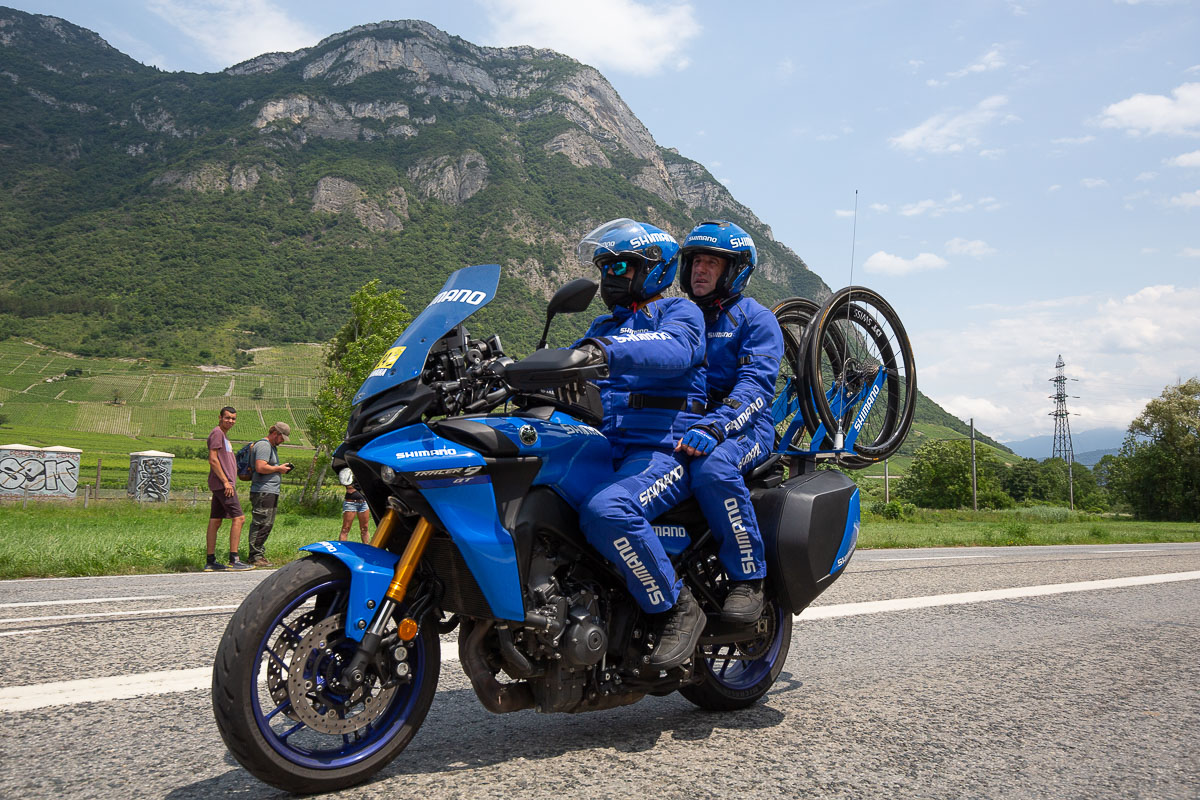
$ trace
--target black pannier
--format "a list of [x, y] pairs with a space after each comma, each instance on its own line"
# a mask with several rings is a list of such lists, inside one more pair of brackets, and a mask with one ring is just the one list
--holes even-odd
[[837, 471], [821, 470], [794, 476], [776, 487], [763, 492], [756, 498], [755, 509], [766, 552], [768, 580], [777, 588], [781, 605], [792, 613], [799, 613], [842, 574], [856, 546], [860, 522], [860, 497], [857, 487], [850, 478]]

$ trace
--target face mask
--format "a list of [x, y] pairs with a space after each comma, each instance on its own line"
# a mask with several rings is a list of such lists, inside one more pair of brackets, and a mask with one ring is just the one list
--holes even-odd
[[610, 310], [618, 306], [630, 308], [637, 299], [632, 292], [633, 276], [631, 272], [621, 276], [610, 275], [606, 272], [602, 277], [600, 287], [601, 299]]

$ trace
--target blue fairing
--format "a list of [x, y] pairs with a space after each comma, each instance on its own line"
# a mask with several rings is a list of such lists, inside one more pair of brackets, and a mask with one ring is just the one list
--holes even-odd
[[346, 636], [356, 641], [361, 641], [364, 630], [371, 622], [374, 612], [367, 604], [384, 596], [394, 576], [395, 566], [400, 557], [396, 554], [361, 543], [324, 541], [304, 546], [300, 550], [331, 556], [342, 562], [350, 572], [350, 596], [347, 607]]
[[376, 394], [421, 375], [431, 346], [445, 334], [495, 297], [501, 266], [493, 264], [465, 267], [453, 272], [442, 289], [416, 319], [410, 324], [376, 365], [353, 398], [352, 403], [356, 405]]
[[[502, 619], [523, 620], [525, 616], [515, 549], [511, 535], [501, 525], [497, 515], [495, 495], [490, 477], [485, 474], [467, 481], [430, 481], [422, 484], [421, 491], [454, 541], [477, 581], [495, 616]], [[414, 425], [382, 436], [358, 450], [358, 457], [407, 473], [425, 470], [485, 466], [485, 460], [480, 454], [464, 446], [438, 436], [425, 425]]]
[[830, 573], [831, 575], [838, 572], [844, 568], [855, 550], [860, 529], [860, 493], [856, 488], [851, 497], [847, 514], [847, 519], [841, 544]]

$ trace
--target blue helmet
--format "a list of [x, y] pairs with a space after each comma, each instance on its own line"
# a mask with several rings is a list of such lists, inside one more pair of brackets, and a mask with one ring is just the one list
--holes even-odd
[[[730, 221], [704, 221], [688, 234], [680, 251], [680, 259], [682, 263], [681, 287], [694, 302], [710, 302], [741, 294], [755, 269], [757, 261], [757, 251], [752, 239], [742, 228]], [[727, 267], [713, 292], [703, 297], [695, 297], [691, 287], [691, 276], [692, 257], [698, 253], [710, 253], [727, 259]]]
[[577, 247], [577, 255], [581, 263], [601, 268], [601, 297], [610, 309], [618, 305], [630, 307], [634, 304], [643, 303], [657, 295], [674, 282], [678, 266], [679, 245], [671, 235], [652, 225], [625, 218], [620, 218], [603, 224], [585, 236]]

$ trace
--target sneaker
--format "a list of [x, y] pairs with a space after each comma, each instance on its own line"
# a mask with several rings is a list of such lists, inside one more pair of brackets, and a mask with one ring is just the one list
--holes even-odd
[[734, 582], [722, 608], [722, 619], [729, 622], [740, 623], [748, 623], [755, 622], [761, 616], [764, 604], [764, 595], [761, 580]]
[[262, 567], [274, 567], [273, 563], [268, 560], [264, 557], [260, 557], [253, 559], [250, 563], [252, 566], [257, 568]]
[[658, 642], [647, 663], [653, 668], [664, 670], [673, 668], [684, 662], [692, 655], [700, 635], [706, 625], [706, 616], [686, 585], [681, 591], [674, 607], [663, 614], [666, 618], [660, 633]]
[[239, 559], [235, 559], [229, 563], [227, 568], [228, 570], [239, 571], [253, 570], [255, 566], [244, 562]]
[[202, 571], [210, 572], [215, 571], [224, 571], [228, 568], [224, 564], [216, 561], [207, 561]]

